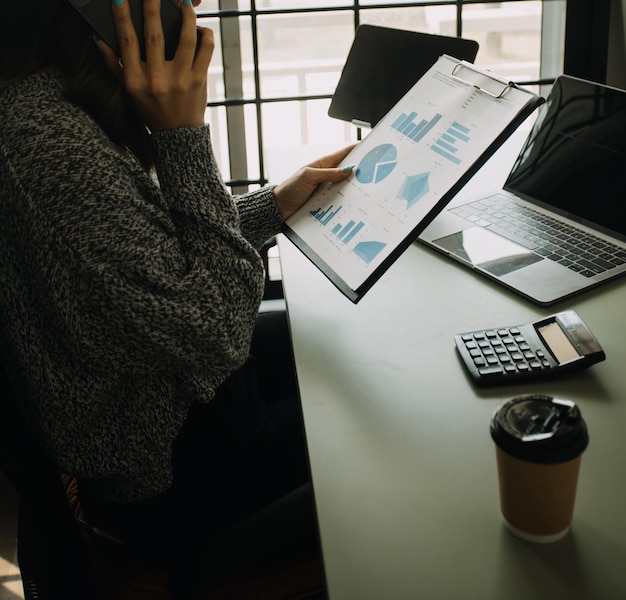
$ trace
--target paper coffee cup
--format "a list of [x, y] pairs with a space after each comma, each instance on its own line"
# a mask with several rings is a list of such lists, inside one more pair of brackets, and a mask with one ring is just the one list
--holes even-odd
[[581, 457], [588, 444], [588, 434], [586, 425], [577, 406], [569, 400], [538, 395], [516, 397], [503, 404], [495, 413], [491, 422], [490, 431], [496, 447], [501, 512], [506, 526], [519, 537], [532, 542], [545, 543], [557, 541], [566, 535], [572, 522]]

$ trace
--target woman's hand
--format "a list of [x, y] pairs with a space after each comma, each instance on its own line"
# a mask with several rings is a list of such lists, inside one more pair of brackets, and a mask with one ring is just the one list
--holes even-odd
[[353, 167], [346, 167], [342, 169], [336, 168], [352, 149], [353, 145], [319, 159], [302, 168], [289, 178], [274, 189], [275, 200], [277, 208], [284, 220], [288, 218], [308, 200], [313, 192], [320, 183], [331, 182], [340, 182], [345, 180], [349, 177]]
[[139, 115], [152, 132], [187, 127], [203, 126], [207, 99], [207, 74], [214, 48], [213, 32], [209, 29], [196, 27], [196, 16], [193, 6], [199, 4], [198, 0], [184, 0], [181, 5], [182, 25], [179, 44], [174, 57], [171, 61], [165, 60], [165, 46], [160, 11], [160, 1], [167, 2], [171, 0], [144, 0], [144, 33], [146, 49], [146, 61], [141, 60], [139, 42], [131, 17], [128, 0], [114, 0], [112, 9], [120, 46], [120, 57], [110, 48], [103, 44], [105, 57], [110, 67], [120, 75]]

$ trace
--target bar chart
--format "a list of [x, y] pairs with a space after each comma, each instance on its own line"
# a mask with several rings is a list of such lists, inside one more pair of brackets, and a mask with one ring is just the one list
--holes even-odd
[[[309, 212], [309, 214], [325, 227], [332, 227], [330, 233], [347, 246], [366, 225], [363, 221], [357, 222], [351, 218], [345, 225], [336, 221], [335, 217], [338, 215], [343, 207], [341, 205], [336, 208], [332, 205], [323, 210], [317, 209]], [[355, 255], [368, 264], [378, 255], [387, 244], [383, 242], [375, 241], [363, 241], [356, 244], [352, 251]]]
[[429, 120], [423, 119], [418, 122], [415, 121], [418, 116], [417, 112], [410, 112], [409, 114], [403, 113], [392, 123], [391, 127], [402, 134], [415, 142], [421, 141], [435, 126], [441, 118], [440, 114], [435, 114], [433, 118]]
[[454, 164], [459, 165], [462, 161], [457, 155], [459, 147], [457, 142], [468, 143], [470, 139], [469, 135], [470, 129], [459, 123], [454, 121], [441, 136], [431, 147], [433, 151]]
[[341, 205], [334, 210], [334, 205], [331, 205], [324, 209], [318, 208], [310, 212], [311, 217], [312, 216], [323, 225], [327, 225], [340, 211], [343, 207]]
[[331, 233], [332, 233], [345, 244], [348, 244], [364, 226], [366, 224], [361, 221], [357, 224], [354, 220], [350, 220], [345, 226], [338, 224], [332, 229]]

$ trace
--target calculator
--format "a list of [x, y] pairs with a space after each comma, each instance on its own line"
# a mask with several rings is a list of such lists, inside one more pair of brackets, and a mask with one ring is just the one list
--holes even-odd
[[501, 327], [458, 334], [454, 336], [456, 347], [464, 363], [475, 382], [479, 384], [503, 384], [521, 382], [531, 379], [585, 368], [605, 359], [606, 355], [596, 338], [574, 310], [561, 312], [535, 322], [521, 325]]

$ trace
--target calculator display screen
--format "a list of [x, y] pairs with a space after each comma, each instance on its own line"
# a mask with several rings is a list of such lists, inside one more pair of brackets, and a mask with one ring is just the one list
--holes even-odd
[[562, 364], [574, 361], [579, 359], [580, 355], [576, 349], [569, 340], [557, 322], [554, 321], [549, 323], [538, 326], [537, 330], [559, 363]]

